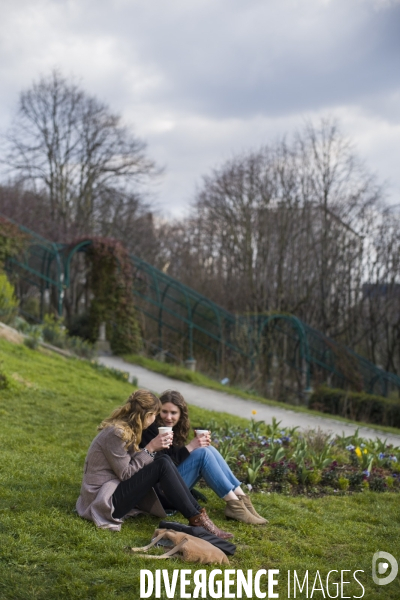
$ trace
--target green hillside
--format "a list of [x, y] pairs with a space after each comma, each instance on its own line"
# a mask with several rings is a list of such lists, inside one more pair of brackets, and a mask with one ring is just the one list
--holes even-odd
[[[139, 569], [196, 569], [196, 565], [183, 563], [178, 560], [160, 561], [140, 559], [129, 554], [128, 548], [147, 544], [158, 522], [156, 518], [145, 516], [127, 520], [120, 533], [98, 530], [92, 523], [81, 520], [73, 510], [79, 493], [83, 461], [98, 424], [117, 405], [123, 403], [132, 390], [132, 385], [77, 359], [67, 359], [43, 350], [36, 351], [0, 339], [0, 600], [121, 599], [139, 599]], [[395, 494], [366, 492], [348, 496], [316, 498], [294, 498], [276, 494], [256, 494], [254, 501], [257, 507], [271, 522], [265, 527], [252, 527], [223, 519], [223, 502], [207, 491], [208, 501], [207, 510], [218, 525], [234, 532], [237, 551], [231, 561], [230, 569], [279, 569], [279, 598], [287, 597], [287, 572], [295, 570], [303, 577], [307, 568], [312, 582], [318, 569], [324, 582], [329, 570], [364, 570], [357, 575], [366, 590], [365, 598], [372, 599], [399, 600], [399, 579], [386, 587], [373, 584], [371, 576], [372, 555], [379, 549], [400, 557], [399, 496]], [[234, 424], [246, 424], [245, 420], [225, 415], [219, 415], [191, 407], [190, 412], [193, 423], [204, 421], [212, 416], [217, 421], [228, 420]], [[361, 596], [362, 590], [348, 571], [344, 596]], [[322, 591], [315, 591], [312, 598], [324, 598]], [[307, 597], [297, 592], [297, 598]]]

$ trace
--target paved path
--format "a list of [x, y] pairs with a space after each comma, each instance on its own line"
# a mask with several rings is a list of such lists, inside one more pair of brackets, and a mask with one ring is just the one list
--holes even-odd
[[[150, 390], [158, 394], [167, 389], [176, 389], [180, 391], [188, 403], [205, 409], [223, 412], [249, 419], [253, 418], [252, 409], [257, 411], [256, 419], [271, 422], [273, 416], [281, 422], [282, 427], [291, 427], [298, 426], [302, 429], [319, 427], [334, 434], [344, 434], [349, 435], [355, 431], [357, 427], [337, 420], [314, 416], [284, 408], [270, 406], [250, 400], [246, 400], [233, 395], [197, 386], [192, 384], [169, 378], [136, 365], [128, 363], [117, 357], [111, 356], [101, 356], [97, 359], [103, 364], [127, 372], [138, 379], [139, 386]], [[367, 427], [360, 427], [360, 436], [367, 438], [374, 439], [378, 436], [397, 446], [400, 446], [400, 435], [389, 434]]]

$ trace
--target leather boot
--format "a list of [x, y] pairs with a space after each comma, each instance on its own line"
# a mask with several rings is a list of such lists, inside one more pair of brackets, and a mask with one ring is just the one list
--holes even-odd
[[199, 514], [189, 519], [189, 524], [192, 526], [202, 527], [211, 533], [218, 537], [222, 539], [228, 539], [233, 538], [233, 534], [224, 531], [219, 529], [211, 520], [207, 514], [204, 508], [202, 508]]
[[254, 516], [262, 520], [264, 524], [269, 522], [267, 520], [259, 514], [257, 512], [255, 509], [249, 496], [245, 495], [240, 495], [239, 498], [250, 513]]
[[230, 500], [226, 502], [225, 515], [227, 519], [232, 519], [243, 522], [248, 524], [259, 525], [264, 524], [265, 520], [260, 517], [256, 517], [251, 513], [249, 511], [241, 500], [237, 499], [238, 500]]

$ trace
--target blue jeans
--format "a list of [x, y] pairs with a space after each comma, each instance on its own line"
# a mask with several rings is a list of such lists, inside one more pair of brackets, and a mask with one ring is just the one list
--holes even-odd
[[218, 451], [213, 446], [209, 446], [196, 449], [190, 453], [189, 457], [182, 462], [177, 468], [181, 476], [190, 490], [202, 476], [210, 488], [221, 498], [240, 485], [241, 482], [235, 477], [227, 464]]

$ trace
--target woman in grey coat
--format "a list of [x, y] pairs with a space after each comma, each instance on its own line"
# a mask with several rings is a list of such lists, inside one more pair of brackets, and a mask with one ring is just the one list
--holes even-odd
[[85, 462], [83, 479], [80, 495], [76, 504], [77, 511], [80, 516], [92, 521], [100, 527], [119, 531], [124, 517], [133, 515], [144, 510], [150, 512], [157, 498], [153, 488], [157, 483], [167, 498], [189, 521], [190, 525], [201, 526], [215, 535], [225, 539], [232, 537], [232, 534], [222, 531], [211, 521], [206, 512], [194, 499], [169, 456], [157, 453], [168, 447], [171, 442], [171, 437], [158, 435], [142, 449], [139, 448], [143, 431], [153, 423], [161, 407], [160, 400], [153, 394], [146, 390], [137, 390], [124, 405], [116, 409], [99, 427], [99, 432], [89, 447]]

